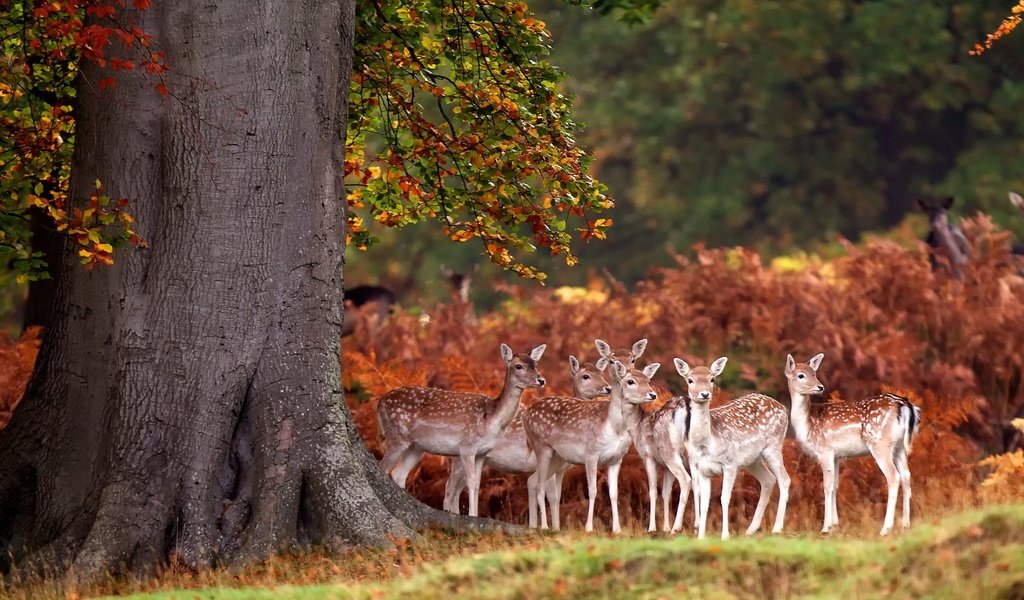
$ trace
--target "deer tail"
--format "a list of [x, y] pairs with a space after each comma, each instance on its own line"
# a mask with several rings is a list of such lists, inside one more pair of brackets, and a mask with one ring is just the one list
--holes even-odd
[[899, 420], [906, 423], [904, 431], [904, 446], [908, 455], [911, 450], [913, 440], [919, 430], [921, 409], [913, 404], [906, 398], [901, 397], [899, 401]]

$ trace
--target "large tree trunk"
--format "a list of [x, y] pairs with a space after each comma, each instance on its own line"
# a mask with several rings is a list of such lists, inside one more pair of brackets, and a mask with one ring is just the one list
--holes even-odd
[[[123, 23], [134, 17], [168, 55], [168, 97], [159, 96], [147, 75], [86, 67], [79, 88], [72, 196], [81, 203], [97, 178], [111, 194], [132, 199], [139, 230], [151, 247], [122, 251], [115, 267], [84, 271], [70, 255], [55, 274], [58, 299], [27, 394], [12, 422], [0, 435], [0, 546], [11, 550], [16, 561], [33, 557], [70, 563], [87, 576], [120, 567], [145, 569], [175, 554], [195, 565], [259, 558], [296, 544], [374, 544], [448, 518], [417, 503], [386, 479], [354, 430], [339, 385], [344, 191], [340, 173], [353, 36], [354, 0], [221, 0], [215, 3], [158, 2], [149, 10], [118, 15]], [[97, 80], [115, 74], [116, 90], [98, 90]]]

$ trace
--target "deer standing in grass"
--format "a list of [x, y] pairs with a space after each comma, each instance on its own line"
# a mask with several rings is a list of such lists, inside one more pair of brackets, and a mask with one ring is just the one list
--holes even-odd
[[723, 475], [721, 502], [723, 518], [722, 539], [729, 539], [729, 521], [728, 514], [732, 491], [739, 468], [744, 468], [759, 481], [761, 488], [759, 500], [746, 534], [751, 535], [759, 529], [776, 480], [781, 489], [773, 533], [782, 532], [788, 499], [790, 478], [784, 466], [782, 450], [787, 428], [787, 413], [785, 407], [770, 397], [755, 393], [745, 395], [715, 409], [709, 409], [715, 387], [714, 380], [725, 368], [727, 357], [720, 357], [709, 367], [691, 367], [680, 358], [673, 359], [677, 372], [687, 381], [690, 404], [689, 421], [683, 424], [686, 435], [686, 446], [694, 488], [695, 503], [698, 507], [698, 538], [704, 538], [711, 493], [711, 475]]
[[[537, 456], [537, 474], [540, 481], [546, 481], [550, 474], [564, 471], [570, 464], [581, 464], [585, 466], [588, 483], [589, 504], [586, 531], [592, 531], [597, 485], [598, 466], [607, 465], [608, 484], [612, 513], [612, 533], [621, 531], [618, 509], [618, 476], [622, 460], [631, 445], [628, 423], [639, 420], [640, 405], [656, 400], [657, 395], [649, 383], [660, 365], [656, 363], [647, 366], [642, 371], [629, 367], [617, 360], [611, 364], [612, 393], [609, 401], [586, 401], [574, 398], [558, 397], [543, 398], [526, 410], [523, 419], [530, 447]], [[540, 485], [537, 489], [541, 528], [546, 529], [548, 525], [545, 504], [546, 486]]]
[[826, 533], [839, 522], [836, 500], [839, 476], [839, 461], [845, 458], [870, 455], [875, 459], [887, 482], [888, 498], [886, 513], [880, 535], [886, 535], [893, 526], [898, 490], [902, 487], [904, 499], [902, 525], [906, 529], [910, 523], [911, 476], [908, 462], [913, 440], [920, 424], [920, 409], [904, 397], [886, 392], [857, 402], [814, 404], [809, 403], [809, 396], [823, 393], [824, 387], [815, 375], [825, 354], [819, 353], [806, 363], [796, 363], [791, 354], [787, 356], [785, 372], [792, 401], [791, 421], [797, 439], [805, 451], [817, 460], [823, 472], [824, 506], [824, 521], [822, 532]]
[[523, 391], [529, 387], [543, 387], [545, 383], [536, 366], [547, 345], [536, 346], [529, 354], [514, 354], [507, 345], [501, 344], [501, 353], [506, 366], [504, 385], [496, 399], [480, 394], [411, 386], [405, 386], [389, 391], [378, 401], [377, 412], [379, 429], [386, 441], [386, 450], [380, 464], [404, 490], [408, 473], [418, 464], [425, 452], [452, 457], [459, 457], [465, 473], [469, 490], [469, 514], [477, 517], [480, 476], [485, 456], [494, 446], [516, 414]]
[[[508, 473], [530, 473], [527, 483], [529, 506], [529, 527], [537, 527], [537, 494], [536, 457], [529, 450], [522, 418], [525, 409], [520, 408], [504, 433], [484, 459], [484, 466]], [[609, 361], [603, 357], [596, 363], [580, 363], [575, 356], [570, 356], [570, 370], [573, 381], [573, 395], [578, 398], [591, 399], [610, 394], [611, 388], [603, 375]], [[444, 509], [458, 514], [460, 495], [466, 484], [465, 472], [460, 461], [452, 460], [451, 470], [445, 489]], [[548, 479], [548, 495], [554, 523], [558, 523], [558, 508], [557, 501], [560, 495], [554, 491], [560, 488], [562, 472]]]
[[[650, 413], [641, 412], [638, 421], [631, 427], [631, 435], [638, 453], [643, 461], [649, 484], [650, 513], [648, 531], [656, 531], [656, 506], [658, 494], [657, 482], [659, 469], [663, 468], [661, 487], [663, 506], [663, 531], [678, 532], [682, 527], [683, 513], [689, 497], [692, 482], [683, 460], [685, 449], [685, 433], [682, 425], [687, 419], [688, 405], [686, 397], [673, 397], [665, 405]], [[674, 520], [670, 527], [669, 516], [671, 493], [674, 480], [680, 483], [680, 496]]]

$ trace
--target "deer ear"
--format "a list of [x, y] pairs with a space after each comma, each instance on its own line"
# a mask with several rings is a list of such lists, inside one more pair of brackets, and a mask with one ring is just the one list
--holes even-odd
[[501, 353], [504, 360], [507, 364], [511, 363], [513, 357], [513, 353], [511, 349], [507, 344], [501, 343]]
[[824, 353], [819, 353], [813, 357], [809, 360], [808, 364], [816, 373], [824, 357]]
[[679, 375], [684, 378], [686, 378], [690, 372], [690, 368], [688, 364], [680, 358], [674, 358], [673, 362]]
[[645, 338], [640, 340], [633, 344], [631, 351], [633, 362], [641, 356], [644, 352], [649, 341]]
[[953, 205], [955, 198], [952, 196], [948, 196], [942, 199], [942, 207], [948, 210]]
[[929, 206], [926, 200], [922, 197], [918, 197], [916, 200], [916, 203], [921, 210], [928, 212]]
[[608, 366], [609, 364], [609, 358], [601, 356], [595, 364], [596, 368], [603, 373]]
[[571, 375], [575, 376], [579, 372], [580, 364], [578, 360], [575, 356], [570, 355], [569, 360], [570, 369]]
[[785, 370], [784, 372], [787, 377], [793, 374], [795, 370], [796, 365], [795, 360], [791, 354], [787, 354], [787, 360]]
[[649, 380], [652, 379], [660, 367], [660, 363], [652, 363], [643, 368], [643, 373]]
[[1024, 197], [1017, 193], [1012, 191], [1008, 193], [1009, 200], [1012, 204], [1019, 209], [1024, 210]]
[[626, 368], [620, 361], [616, 360], [612, 362], [612, 376], [616, 381], [620, 380], [624, 377], [626, 373]]
[[727, 357], [720, 357], [711, 364], [710, 370], [713, 376], [717, 376], [721, 374], [725, 367], [727, 362]]
[[602, 357], [610, 357], [612, 353], [611, 347], [604, 341], [599, 339], [595, 339], [594, 343], [597, 350]]
[[530, 353], [530, 358], [535, 361], [539, 361], [543, 354], [546, 348], [546, 344], [541, 344], [533, 349]]

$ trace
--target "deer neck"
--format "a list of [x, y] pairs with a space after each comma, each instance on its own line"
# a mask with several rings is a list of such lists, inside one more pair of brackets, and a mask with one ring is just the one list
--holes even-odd
[[690, 419], [689, 440], [692, 444], [700, 446], [709, 442], [712, 436], [711, 427], [710, 406], [710, 402], [696, 402], [690, 401]]
[[518, 409], [525, 387], [513, 383], [512, 378], [512, 372], [508, 371], [506, 375], [505, 381], [502, 389], [495, 401], [493, 412], [486, 417], [487, 425], [499, 429], [505, 428], [514, 417]]
[[806, 445], [811, 427], [810, 404], [809, 395], [797, 393], [790, 389], [792, 405], [790, 415], [790, 421], [797, 440]]
[[966, 257], [957, 245], [953, 235], [952, 228], [947, 221], [937, 219], [933, 219], [931, 223], [932, 229], [935, 234], [938, 245], [947, 251], [954, 265], [962, 265], [968, 261]]
[[630, 403], [626, 402], [622, 394], [621, 388], [616, 384], [610, 396], [606, 421], [606, 426], [613, 431], [620, 433], [627, 430], [627, 426]]
[[641, 439], [647, 415], [640, 406], [632, 403], [624, 402], [622, 408], [623, 423], [631, 438], [635, 442]]

